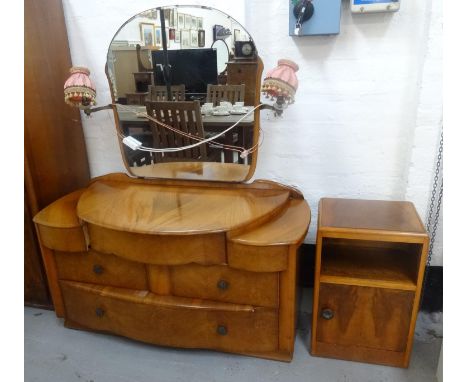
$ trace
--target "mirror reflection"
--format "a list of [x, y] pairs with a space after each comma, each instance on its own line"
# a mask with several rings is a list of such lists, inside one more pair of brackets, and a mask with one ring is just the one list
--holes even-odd
[[[253, 110], [258, 101], [259, 88], [257, 78], [261, 73], [261, 63], [258, 58], [255, 46], [248, 32], [236, 21], [226, 14], [212, 8], [193, 6], [173, 6], [153, 9], [140, 13], [123, 25], [113, 38], [108, 51], [107, 71], [116, 107], [119, 128], [121, 137], [132, 137], [142, 144], [143, 150], [134, 150], [122, 144], [123, 155], [129, 169], [133, 175], [151, 177], [241, 181], [246, 178], [255, 152], [254, 131], [257, 126]], [[235, 127], [228, 131], [224, 130], [236, 123]], [[162, 49], [166, 40], [167, 50]], [[180, 147], [190, 147], [180, 151]]]

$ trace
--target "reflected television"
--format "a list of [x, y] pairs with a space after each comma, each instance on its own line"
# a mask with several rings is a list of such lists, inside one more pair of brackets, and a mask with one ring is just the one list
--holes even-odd
[[[180, 85], [184, 83], [187, 95], [202, 94], [206, 94], [208, 84], [217, 84], [218, 77], [217, 68], [217, 54], [216, 49], [207, 48], [205, 49], [192, 49], [168, 50], [168, 60], [171, 67], [171, 85]], [[156, 85], [166, 85], [163, 74], [164, 55], [162, 50], [152, 51], [152, 59], [155, 82]]]

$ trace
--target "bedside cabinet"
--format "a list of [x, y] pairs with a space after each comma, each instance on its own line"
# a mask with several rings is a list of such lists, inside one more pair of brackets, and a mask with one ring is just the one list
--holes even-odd
[[412, 202], [339, 199], [323, 198], [319, 205], [314, 294], [311, 337], [311, 351], [312, 355], [403, 367], [409, 367], [413, 338], [423, 279], [429, 238]]

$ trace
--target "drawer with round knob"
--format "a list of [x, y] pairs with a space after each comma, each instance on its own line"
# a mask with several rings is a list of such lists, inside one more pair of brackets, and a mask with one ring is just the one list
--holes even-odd
[[105, 285], [135, 289], [147, 289], [147, 283], [145, 265], [141, 263], [134, 262], [112, 255], [103, 254], [92, 250], [87, 252], [79, 252], [75, 253], [67, 252], [55, 252], [55, 258], [57, 269], [59, 279], [86, 282], [101, 285]]
[[194, 264], [171, 267], [170, 272], [172, 294], [179, 296], [198, 298], [209, 300], [274, 308], [278, 307], [279, 285], [279, 274], [274, 272], [254, 272], [237, 270], [225, 265], [215, 266], [202, 266]]
[[160, 296], [147, 291], [132, 291], [125, 289], [99, 286], [74, 282], [60, 281], [65, 300], [66, 326], [77, 327], [113, 333], [153, 344], [191, 348], [200, 348], [238, 352], [271, 352], [278, 349], [278, 315], [276, 309], [264, 308], [255, 308], [251, 306], [221, 303], [170, 296]]

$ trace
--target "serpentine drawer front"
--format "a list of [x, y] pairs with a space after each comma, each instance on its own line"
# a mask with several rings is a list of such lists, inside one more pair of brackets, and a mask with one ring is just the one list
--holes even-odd
[[218, 350], [290, 362], [293, 355], [297, 313], [297, 250], [305, 236], [310, 220], [310, 209], [299, 192], [273, 182], [258, 181], [248, 184], [174, 183], [154, 180], [133, 179], [121, 174], [110, 174], [92, 181], [87, 188], [61, 198], [37, 214], [34, 219], [39, 233], [42, 254], [57, 316], [64, 318], [66, 327], [112, 333], [157, 345]]
[[278, 325], [278, 315], [275, 309], [258, 308], [242, 305], [219, 304], [181, 298], [158, 296], [146, 291], [131, 292], [109, 287], [102, 287], [70, 282], [61, 282], [65, 303], [67, 321], [70, 326], [77, 324], [93, 330], [108, 331], [142, 341], [164, 345], [191, 348], [207, 348], [240, 352], [255, 351], [274, 351], [277, 347]]

